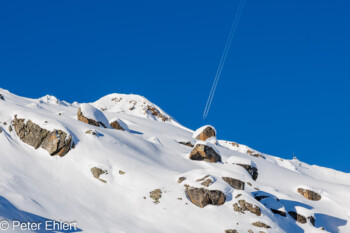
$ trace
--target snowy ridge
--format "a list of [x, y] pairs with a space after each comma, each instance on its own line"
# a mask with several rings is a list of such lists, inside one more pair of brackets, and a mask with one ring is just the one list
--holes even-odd
[[[288, 160], [264, 154], [241, 144], [220, 140], [216, 144], [210, 141], [200, 142], [193, 139], [193, 131], [175, 123], [169, 115], [142, 97], [114, 94], [106, 96], [90, 105], [102, 110], [103, 117], [109, 122], [117, 119], [126, 127], [126, 131], [93, 126], [77, 120], [77, 110], [85, 104], [57, 104], [57, 101], [46, 101], [21, 97], [0, 88], [0, 94], [4, 95], [4, 100], [0, 100], [0, 220], [42, 221], [57, 219], [70, 222], [75, 221], [80, 231], [91, 233], [161, 233], [165, 232], [204, 233], [223, 233], [230, 228], [238, 232], [295, 233], [350, 233], [350, 174], [314, 165], [304, 163], [296, 159]], [[22, 141], [13, 128], [12, 121], [16, 115], [31, 121], [46, 129], [61, 129], [73, 137], [75, 146], [63, 157], [49, 155], [47, 151], [41, 148], [35, 149]], [[194, 205], [186, 194], [186, 187], [201, 188], [221, 191], [225, 196], [225, 202], [221, 205], [208, 205], [203, 208]], [[213, 163], [188, 159], [193, 148], [177, 142], [190, 142], [208, 145], [221, 155], [222, 162]], [[299, 193], [297, 189], [312, 190], [322, 197], [317, 201], [307, 199]], [[260, 215], [245, 210], [240, 212], [238, 202], [242, 200], [259, 209]], [[231, 186], [222, 177], [228, 177], [245, 183], [243, 190]], [[145, 111], [147, 105], [157, 109], [161, 115], [171, 119], [164, 122], [161, 117]], [[238, 163], [257, 168], [258, 176], [255, 181], [248, 171], [250, 167], [242, 167]], [[305, 223], [297, 222], [293, 217], [294, 212], [307, 218]], [[150, 193], [155, 190], [162, 193], [156, 204]], [[100, 179], [96, 178], [92, 172], [95, 167], [101, 170]], [[264, 223], [271, 228], [258, 227], [256, 222]], [[115, 103], [114, 98], [123, 98]], [[24, 232], [17, 229], [9, 232]], [[209, 179], [206, 186], [201, 183]], [[89, 130], [95, 134], [88, 134]]]

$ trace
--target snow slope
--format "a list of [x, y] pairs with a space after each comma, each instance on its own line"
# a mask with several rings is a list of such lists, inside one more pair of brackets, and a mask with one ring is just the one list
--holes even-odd
[[[297, 160], [287, 160], [261, 153], [243, 145], [221, 140], [216, 144], [211, 144], [221, 155], [223, 163], [212, 163], [190, 160], [189, 155], [192, 149], [177, 142], [194, 142], [193, 131], [182, 126], [154, 104], [140, 96], [114, 94], [108, 95], [93, 103], [94, 107], [101, 109], [109, 122], [113, 119], [120, 119], [128, 127], [127, 131], [92, 126], [77, 120], [78, 103], [72, 104], [60, 101], [53, 97], [41, 99], [23, 98], [0, 88], [0, 94], [4, 95], [4, 100], [0, 100], [0, 159], [0, 224], [3, 219], [10, 222], [14, 220], [43, 222], [49, 220], [76, 222], [79, 231], [93, 233], [158, 233], [162, 232], [203, 233], [223, 233], [227, 229], [235, 229], [239, 232], [260, 231], [274, 233], [331, 232], [350, 233], [350, 174], [330, 169], [307, 164]], [[35, 149], [21, 141], [14, 130], [10, 131], [9, 126], [15, 114], [30, 120], [47, 129], [61, 128], [71, 135], [76, 146], [63, 157], [51, 156], [42, 148]], [[207, 189], [223, 191], [226, 197], [226, 202], [220, 206], [209, 205], [203, 208], [196, 207], [186, 196], [184, 184], [196, 187], [203, 187], [197, 180], [207, 175], [215, 182]], [[260, 207], [262, 214], [257, 216], [249, 212], [240, 213], [233, 210], [233, 204], [237, 202], [237, 194], [248, 202]], [[304, 224], [298, 223], [289, 214], [285, 217], [272, 213], [270, 207], [284, 212], [295, 211], [305, 216], [315, 216], [316, 226], [312, 226], [309, 221]], [[300, 187], [317, 191], [323, 198], [319, 201], [308, 200], [296, 192]], [[231, 177], [252, 184], [246, 186], [245, 190], [235, 190], [220, 178]], [[258, 169], [258, 177], [255, 182], [245, 169], [235, 164], [240, 162], [254, 164]], [[109, 172], [100, 176], [106, 183], [94, 178], [91, 171], [94, 166]], [[161, 188], [162, 195], [157, 205], [150, 197], [150, 191]], [[263, 222], [272, 227], [269, 229], [259, 228], [251, 224], [257, 221]], [[91, 129], [99, 134], [94, 135], [84, 133]], [[258, 196], [269, 196], [260, 201], [254, 199]], [[177, 182], [179, 177], [187, 177], [181, 184]], [[53, 231], [37, 230], [33, 232], [55, 232]], [[24, 232], [17, 229], [10, 232]]]

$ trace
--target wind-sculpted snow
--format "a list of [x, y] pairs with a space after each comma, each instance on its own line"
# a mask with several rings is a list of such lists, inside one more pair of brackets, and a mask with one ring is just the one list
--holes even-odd
[[[104, 97], [91, 105], [102, 111], [107, 122], [118, 120], [125, 126], [125, 131], [93, 126], [77, 120], [77, 113], [82, 104], [59, 104], [49, 101], [20, 97], [0, 88], [4, 100], [0, 100], [0, 219], [11, 222], [16, 219], [42, 222], [55, 219], [67, 222], [77, 222], [78, 231], [93, 233], [135, 233], [141, 232], [150, 233], [170, 232], [197, 233], [223, 233], [229, 229], [239, 232], [294, 233], [315, 233], [319, 232], [346, 233], [350, 232], [350, 200], [348, 196], [350, 192], [350, 174], [304, 163], [296, 159], [288, 160], [264, 154], [241, 144], [221, 140], [204, 142], [213, 148], [221, 157], [221, 162], [212, 163], [188, 159], [193, 147], [183, 145], [178, 142], [191, 142], [187, 145], [199, 145], [193, 137], [193, 131], [173, 121], [163, 121], [161, 116], [157, 117], [144, 110], [141, 106], [154, 105], [132, 95], [114, 95]], [[36, 149], [21, 141], [14, 130], [9, 128], [15, 114], [24, 119], [29, 120], [50, 131], [54, 129], [64, 130], [72, 137], [75, 146], [63, 157], [51, 156], [42, 148]], [[208, 203], [200, 202], [203, 208], [191, 203], [207, 193], [214, 195]], [[111, 97], [120, 97], [126, 98], [122, 107], [109, 101]], [[309, 193], [305, 194], [305, 190], [313, 191], [322, 197], [315, 200], [308, 200]], [[256, 167], [258, 174], [255, 181], [249, 170]], [[128, 102], [132, 99], [136, 101], [135, 108], [131, 110]], [[157, 108], [163, 117], [172, 118]], [[191, 190], [192, 202], [185, 192]], [[238, 139], [240, 135], [231, 135]]]

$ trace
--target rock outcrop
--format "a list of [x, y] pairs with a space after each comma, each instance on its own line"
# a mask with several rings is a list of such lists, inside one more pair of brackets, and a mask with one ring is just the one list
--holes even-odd
[[228, 229], [224, 231], [226, 232], [224, 233], [238, 233], [238, 231], [233, 229]]
[[110, 125], [111, 127], [117, 130], [120, 130], [125, 131], [125, 130], [120, 124], [117, 120], [115, 120], [111, 122]]
[[179, 141], [178, 143], [189, 147], [193, 147], [194, 146], [191, 142], [187, 141], [189, 142], [185, 142]]
[[298, 193], [308, 199], [313, 201], [317, 201], [321, 200], [321, 195], [313, 191], [307, 189], [299, 188], [297, 190]]
[[102, 169], [97, 167], [93, 167], [92, 169], [91, 167], [91, 171], [94, 177], [95, 178], [99, 180], [104, 183], [108, 182], [107, 181], [103, 179], [102, 179], [99, 177], [103, 174], [108, 174], [108, 171], [106, 170], [102, 170]]
[[315, 218], [312, 216], [310, 216], [306, 217], [294, 211], [289, 211], [288, 214], [294, 219], [298, 222], [302, 224], [308, 223], [307, 222], [308, 219], [312, 225], [315, 226]]
[[179, 177], [177, 183], [181, 183], [188, 178], [184, 177]]
[[197, 131], [196, 130], [193, 136], [197, 139], [200, 140], [204, 141], [212, 137], [216, 137], [216, 132], [215, 128], [209, 125], [199, 128]]
[[95, 119], [91, 119], [84, 116], [81, 110], [81, 108], [79, 108], [77, 114], [77, 116], [78, 120], [88, 124], [93, 125], [98, 127], [102, 126], [102, 127], [106, 128], [106, 126], [103, 122], [94, 120]]
[[264, 228], [268, 229], [271, 228], [270, 226], [262, 222], [258, 221], [253, 223], [252, 224], [252, 225], [257, 227]]
[[209, 162], [221, 162], [221, 156], [210, 146], [205, 144], [199, 143], [197, 143], [195, 147], [190, 154], [189, 158], [192, 160], [203, 160]]
[[251, 165], [245, 164], [236, 163], [236, 165], [243, 167], [251, 176], [254, 181], [258, 178], [258, 169], [255, 167]]
[[245, 186], [245, 183], [244, 182], [237, 179], [236, 179], [229, 177], [222, 177], [223, 180], [227, 183], [233, 188], [237, 189], [238, 190], [244, 190]]
[[221, 205], [225, 203], [226, 199], [224, 193], [219, 190], [210, 190], [203, 188], [198, 188], [187, 186], [185, 191], [188, 197], [193, 204], [197, 206], [202, 208], [208, 205]]
[[5, 100], [4, 97], [4, 95], [2, 94], [0, 94], [0, 100]]
[[155, 204], [157, 204], [161, 201], [158, 200], [162, 197], [162, 193], [161, 189], [156, 189], [150, 192], [150, 198], [153, 199]]
[[244, 200], [242, 199], [238, 201], [238, 203], [233, 204], [234, 210], [238, 212], [244, 213], [245, 211], [249, 211], [254, 214], [258, 216], [262, 215], [261, 214], [261, 209], [257, 206], [247, 202]]
[[51, 131], [51, 132], [47, 130], [42, 128], [38, 125], [29, 120], [25, 123], [25, 119], [18, 119], [16, 115], [13, 121], [13, 125], [16, 133], [19, 138], [25, 143], [32, 146], [36, 149], [40, 147], [48, 151], [50, 155], [57, 155], [62, 156], [66, 155], [73, 145], [72, 141], [72, 137], [65, 132], [61, 130], [55, 130]]

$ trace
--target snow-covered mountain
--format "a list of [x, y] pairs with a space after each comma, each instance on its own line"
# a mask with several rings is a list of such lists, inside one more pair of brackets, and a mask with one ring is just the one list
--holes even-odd
[[[238, 143], [217, 139], [221, 135], [211, 126], [204, 126], [194, 132], [181, 125], [157, 106], [143, 97], [132, 95], [113, 94], [105, 96], [93, 103], [68, 103], [51, 96], [35, 99], [20, 97], [0, 88], [0, 231], [7, 228], [11, 232], [22, 232], [19, 223], [31, 228], [24, 232], [73, 232], [78, 231], [96, 233], [158, 233], [162, 232], [201, 233], [277, 233], [350, 232], [350, 174], [301, 162], [296, 159], [288, 160], [268, 155]], [[62, 224], [54, 229], [49, 223], [53, 222]], [[62, 226], [69, 223], [70, 230], [64, 230]], [[33, 228], [33, 223], [38, 223], [42, 227]]]

